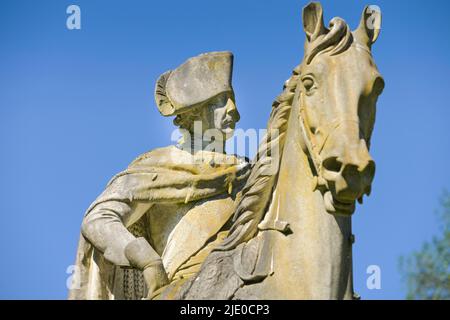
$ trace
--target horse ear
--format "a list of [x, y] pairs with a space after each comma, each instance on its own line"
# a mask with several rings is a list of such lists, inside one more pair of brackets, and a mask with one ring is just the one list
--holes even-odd
[[323, 10], [321, 4], [317, 2], [310, 2], [307, 6], [303, 8], [303, 25], [308, 41], [313, 41], [319, 36], [325, 33], [325, 27], [323, 21]]
[[364, 44], [366, 44], [370, 48], [372, 44], [376, 41], [379, 35], [381, 28], [381, 24], [382, 18], [381, 11], [379, 7], [375, 5], [370, 5], [365, 7], [362, 14], [360, 23], [358, 27], [354, 33], [356, 38]]

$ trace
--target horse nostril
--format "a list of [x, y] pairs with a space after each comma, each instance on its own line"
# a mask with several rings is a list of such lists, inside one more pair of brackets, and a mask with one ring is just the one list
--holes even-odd
[[371, 180], [375, 174], [375, 162], [372, 160], [370, 160], [366, 166], [363, 171], [364, 176], [369, 180]]
[[338, 157], [329, 157], [323, 161], [323, 166], [325, 170], [332, 172], [336, 172], [336, 173], [340, 172], [342, 167], [342, 163], [336, 158]]

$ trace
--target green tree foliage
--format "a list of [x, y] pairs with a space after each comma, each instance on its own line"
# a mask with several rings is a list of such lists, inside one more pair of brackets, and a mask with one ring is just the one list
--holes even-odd
[[439, 235], [433, 237], [432, 241], [424, 243], [421, 249], [405, 257], [401, 257], [399, 263], [403, 278], [407, 288], [407, 299], [450, 299], [450, 269], [449, 265], [450, 261], [450, 192], [444, 192], [441, 201], [441, 208], [437, 213], [440, 224], [440, 230]]

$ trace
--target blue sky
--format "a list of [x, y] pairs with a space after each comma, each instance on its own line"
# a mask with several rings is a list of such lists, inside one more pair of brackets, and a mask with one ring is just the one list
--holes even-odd
[[[0, 299], [66, 299], [66, 268], [73, 263], [83, 212], [103, 189], [108, 180], [142, 152], [171, 143], [172, 120], [159, 115], [153, 99], [153, 85], [161, 73], [178, 65], [187, 58], [206, 51], [229, 50], [235, 53], [234, 86], [241, 117], [239, 128], [264, 128], [269, 115], [271, 103], [294, 67], [302, 59], [304, 35], [301, 25], [301, 9], [308, 1], [276, 0], [108, 1], [93, 0], [51, 1], [1, 1], [0, 9], [0, 215], [2, 222], [0, 226]], [[378, 165], [371, 196], [354, 216], [355, 249], [354, 275], [356, 291], [365, 299], [403, 299], [406, 293], [397, 268], [398, 257], [417, 248], [439, 230], [434, 213], [442, 190], [449, 187], [450, 145], [450, 77], [450, 42], [448, 18], [449, 1], [374, 1], [384, 13], [381, 34], [373, 49], [376, 62], [386, 81], [386, 88], [378, 103], [377, 121], [372, 141], [372, 154]], [[342, 16], [354, 29], [358, 24], [362, 8], [369, 2], [352, 0], [332, 1], [322, 1], [326, 23], [334, 16]], [[74, 3], [81, 7], [82, 29], [69, 31], [66, 27], [66, 7]], [[381, 290], [366, 289], [366, 268], [373, 263], [381, 267]]]

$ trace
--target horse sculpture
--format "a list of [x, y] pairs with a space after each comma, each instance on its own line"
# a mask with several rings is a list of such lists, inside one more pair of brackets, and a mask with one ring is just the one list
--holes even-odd
[[371, 49], [379, 34], [382, 14], [374, 7], [369, 6], [364, 9], [359, 27], [353, 33], [342, 19], [333, 17], [328, 28], [324, 26], [322, 6], [317, 3], [311, 3], [303, 9], [303, 24], [306, 35], [304, 59], [285, 84], [283, 93], [274, 101], [268, 125], [268, 133], [258, 151], [257, 159], [237, 205], [234, 222], [227, 238], [207, 257], [198, 273], [186, 281], [163, 288], [158, 294], [157, 298], [197, 299], [355, 299], [352, 280], [352, 236], [351, 218], [357, 199], [361, 204], [364, 194], [369, 195], [376, 166], [368, 151], [375, 118], [376, 102], [384, 87], [384, 82], [373, 60]]

